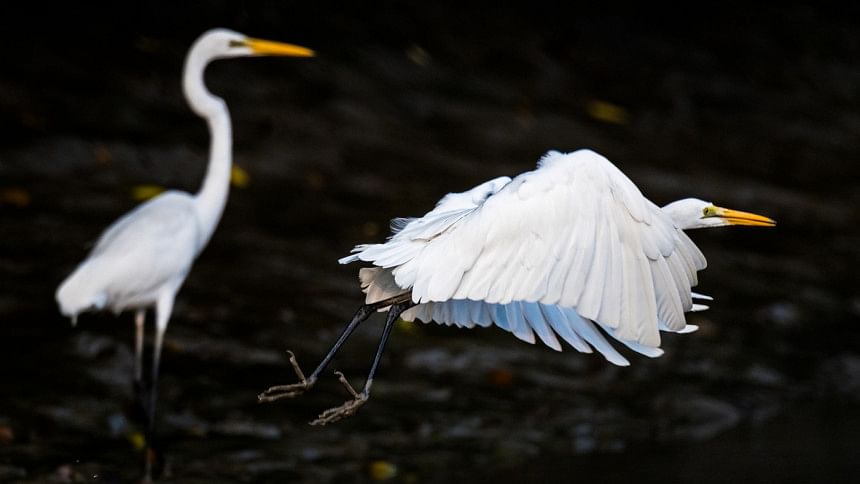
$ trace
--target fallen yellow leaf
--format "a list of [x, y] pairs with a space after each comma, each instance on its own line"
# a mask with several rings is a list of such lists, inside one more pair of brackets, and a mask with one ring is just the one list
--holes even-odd
[[514, 375], [510, 370], [503, 368], [495, 368], [488, 371], [486, 375], [488, 382], [496, 386], [508, 386], [512, 384], [514, 380]]
[[397, 475], [397, 466], [391, 462], [380, 460], [370, 462], [369, 469], [369, 474], [373, 480], [379, 481], [391, 479]]
[[137, 185], [132, 188], [131, 194], [131, 198], [136, 201], [143, 201], [148, 200], [160, 194], [165, 191], [165, 188], [157, 185], [147, 184]]
[[127, 434], [127, 438], [130, 443], [135, 450], [139, 451], [144, 449], [146, 445], [146, 439], [143, 433], [135, 431]]
[[403, 332], [410, 333], [414, 333], [418, 329], [416, 323], [411, 321], [407, 321], [398, 318], [395, 324], [398, 330]]
[[15, 440], [15, 436], [14, 432], [12, 428], [6, 425], [0, 424], [0, 444], [11, 444]]
[[250, 182], [250, 175], [242, 168], [234, 164], [231, 169], [231, 175], [230, 179], [233, 186], [239, 188], [245, 188], [249, 186]]
[[29, 206], [31, 202], [31, 198], [29, 192], [23, 188], [13, 187], [9, 187], [5, 188], [0, 188], [0, 206], [7, 205], [15, 206], [21, 208]]
[[586, 107], [587, 113], [593, 118], [600, 121], [613, 124], [627, 124], [629, 121], [629, 115], [626, 109], [618, 105], [604, 101], [598, 100], [590, 100]]
[[425, 68], [429, 64], [431, 60], [431, 56], [425, 49], [418, 45], [414, 44], [407, 48], [405, 52], [408, 59], [415, 64]]
[[108, 147], [103, 144], [97, 144], [94, 149], [94, 156], [97, 164], [102, 165], [108, 165], [113, 161], [113, 157]]

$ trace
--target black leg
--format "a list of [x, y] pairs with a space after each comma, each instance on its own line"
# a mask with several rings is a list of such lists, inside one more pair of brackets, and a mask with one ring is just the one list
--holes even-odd
[[368, 400], [375, 373], [379, 365], [386, 344], [389, 338], [395, 322], [402, 313], [416, 304], [410, 301], [395, 304], [390, 307], [380, 341], [363, 389], [360, 393], [355, 391], [341, 372], [337, 372], [340, 381], [354, 398], [341, 405], [324, 411], [318, 418], [311, 422], [312, 425], [323, 425], [337, 421], [352, 415]]
[[395, 322], [401, 313], [415, 305], [411, 301], [408, 303], [404, 303], [393, 305], [389, 311], [380, 341], [371, 367], [368, 374], [363, 392], [367, 396], [373, 381], [374, 376], [380, 363], [384, 348], [389, 338]]
[[408, 292], [397, 296], [373, 303], [362, 305], [345, 328], [337, 340], [320, 363], [307, 379], [305, 377], [299, 366], [293, 353], [289, 351], [291, 364], [300, 381], [293, 384], [273, 386], [258, 395], [258, 401], [262, 403], [274, 401], [285, 398], [291, 398], [302, 394], [314, 385], [322, 371], [326, 368], [342, 346], [359, 324], [367, 319], [380, 308], [396, 305], [405, 301], [411, 301], [411, 296]]
[[146, 413], [147, 419], [147, 424], [145, 457], [144, 482], [151, 482], [153, 475], [153, 467], [157, 460], [158, 454], [155, 449], [155, 425], [157, 398], [157, 392], [159, 371], [164, 330], [157, 328], [156, 332], [149, 389], [149, 400]]

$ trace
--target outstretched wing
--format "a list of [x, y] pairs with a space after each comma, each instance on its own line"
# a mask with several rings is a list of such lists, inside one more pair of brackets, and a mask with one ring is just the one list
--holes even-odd
[[[450, 300], [442, 302], [432, 302], [420, 304], [402, 313], [401, 318], [407, 321], [419, 320], [428, 323], [432, 321], [441, 324], [466, 328], [497, 326], [509, 332], [522, 341], [534, 344], [537, 338], [546, 345], [557, 351], [561, 351], [562, 347], [558, 337], [581, 353], [592, 353], [595, 349], [611, 363], [622, 366], [630, 365], [628, 360], [622, 356], [604, 336], [604, 332], [631, 349], [648, 357], [662, 356], [663, 350], [620, 338], [614, 330], [580, 316], [575, 309], [532, 302], [516, 301], [506, 304], [493, 304], [482, 301], [464, 300]], [[396, 284], [390, 270], [377, 267], [361, 269], [359, 273], [362, 289], [366, 294], [367, 303], [385, 299], [402, 293], [403, 289]], [[694, 325], [686, 325], [675, 333], [689, 333], [699, 329]], [[708, 309], [705, 305], [693, 304], [692, 311]], [[711, 300], [708, 296], [692, 293], [693, 298]], [[670, 331], [662, 321], [659, 326], [660, 330]]]
[[470, 211], [446, 222], [444, 230], [434, 230], [403, 242], [394, 237], [385, 244], [359, 247], [352, 258], [372, 262], [377, 266], [391, 269], [397, 287], [412, 290], [413, 300], [420, 303], [468, 300], [504, 305], [516, 301], [571, 308], [584, 319], [596, 321], [621, 340], [658, 347], [660, 321], [668, 330], [679, 331], [685, 328], [684, 311], [692, 308], [690, 288], [697, 283], [696, 271], [705, 268], [705, 258], [684, 233], [658, 207], [646, 199], [625, 175], [603, 157], [585, 149], [570, 154], [550, 153], [543, 158], [537, 170], [520, 175]]
[[444, 232], [478, 207], [488, 198], [511, 182], [511, 178], [504, 176], [483, 183], [464, 192], [449, 193], [437, 202], [435, 208], [420, 218], [399, 218], [391, 221], [392, 235], [385, 244], [365, 244], [354, 247], [352, 255], [340, 259], [338, 263], [345, 264], [359, 260], [373, 260], [378, 265], [385, 267], [397, 265], [420, 254], [428, 242]]

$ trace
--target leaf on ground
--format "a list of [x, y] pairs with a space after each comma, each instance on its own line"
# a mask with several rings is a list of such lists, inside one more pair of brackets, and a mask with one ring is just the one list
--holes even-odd
[[250, 182], [250, 175], [244, 169], [237, 165], [233, 165], [231, 169], [231, 183], [234, 187], [239, 188], [245, 188], [249, 186]]
[[7, 205], [22, 208], [29, 206], [31, 202], [31, 197], [29, 193], [26, 189], [18, 187], [7, 187], [3, 188], [0, 188], [0, 206], [4, 206]]
[[394, 478], [397, 474], [397, 466], [389, 461], [377, 460], [370, 463], [368, 470], [371, 478], [376, 481], [388, 480]]
[[618, 105], [608, 102], [600, 100], [590, 100], [586, 107], [587, 113], [594, 119], [607, 123], [624, 125], [629, 122], [629, 114], [626, 109]]
[[129, 442], [135, 450], [140, 451], [144, 449], [146, 445], [146, 439], [143, 433], [136, 431], [130, 433], [126, 436]]
[[132, 188], [131, 194], [131, 198], [136, 201], [143, 201], [151, 199], [165, 191], [164, 187], [158, 185], [148, 184], [141, 185], [137, 185]]

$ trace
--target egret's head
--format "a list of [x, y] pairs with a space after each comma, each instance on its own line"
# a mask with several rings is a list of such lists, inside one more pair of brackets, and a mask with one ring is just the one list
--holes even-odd
[[196, 42], [192, 52], [196, 52], [201, 59], [211, 59], [250, 56], [278, 56], [311, 57], [315, 55], [313, 50], [296, 45], [251, 38], [237, 32], [225, 29], [214, 29], [204, 33]]
[[738, 225], [772, 227], [776, 225], [775, 221], [767, 217], [751, 213], [734, 210], [717, 206], [712, 203], [693, 198], [689, 198], [670, 203], [662, 208], [673, 220], [678, 227], [684, 229], [689, 229]]

